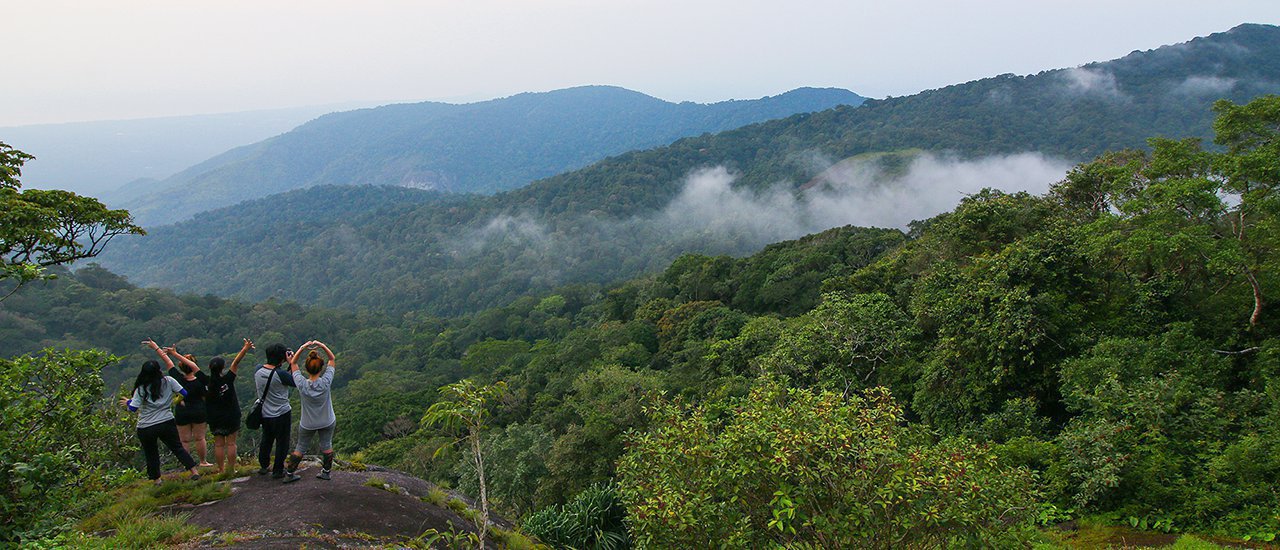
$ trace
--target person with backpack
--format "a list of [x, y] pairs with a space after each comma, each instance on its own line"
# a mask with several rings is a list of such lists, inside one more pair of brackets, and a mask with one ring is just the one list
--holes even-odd
[[[298, 444], [288, 460], [288, 468], [284, 482], [289, 483], [302, 479], [295, 473], [305, 453], [310, 449], [314, 440], [322, 456], [322, 470], [316, 477], [323, 480], [329, 480], [334, 457], [332, 442], [336, 424], [336, 416], [333, 409], [331, 392], [335, 369], [335, 355], [323, 342], [311, 341], [303, 345], [290, 359], [291, 374], [299, 393], [302, 412], [300, 416]], [[304, 364], [306, 373], [301, 372], [296, 360], [308, 347], [312, 348]], [[321, 359], [316, 350], [317, 346], [327, 354], [327, 363]]]
[[[120, 401], [129, 411], [138, 413], [136, 432], [145, 458], [147, 478], [160, 483], [160, 463], [158, 443], [163, 442], [190, 474], [190, 479], [196, 480], [200, 478], [195, 461], [182, 445], [171, 406], [175, 396], [186, 397], [187, 392], [174, 378], [164, 375], [158, 361], [147, 360], [135, 380], [132, 397]], [[168, 362], [168, 355], [152, 340], [148, 339], [142, 343]]]
[[[274, 479], [285, 478], [285, 459], [288, 452], [292, 423], [289, 389], [295, 386], [293, 378], [278, 368], [293, 355], [283, 344], [277, 343], [265, 348], [266, 362], [258, 368], [254, 375], [256, 387], [261, 404], [261, 420], [262, 438], [259, 449], [259, 475], [265, 475], [270, 471]], [[274, 449], [274, 460], [271, 454]]]
[[222, 357], [216, 357], [210, 360], [209, 365], [210, 374], [206, 402], [209, 429], [214, 437], [214, 450], [215, 464], [218, 472], [234, 471], [238, 452], [237, 438], [241, 423], [241, 413], [235, 383], [238, 373], [238, 366], [247, 353], [254, 348], [254, 343], [245, 337], [243, 345], [233, 360], [229, 368], [224, 369], [224, 361]]

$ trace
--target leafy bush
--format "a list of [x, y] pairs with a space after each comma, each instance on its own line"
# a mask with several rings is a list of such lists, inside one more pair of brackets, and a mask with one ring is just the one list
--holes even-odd
[[633, 535], [640, 545], [659, 547], [694, 547], [706, 541], [721, 541], [726, 547], [755, 548], [778, 545], [875, 548], [937, 546], [953, 544], [992, 545], [1032, 519], [1036, 492], [1031, 475], [1024, 469], [1001, 467], [988, 450], [960, 439], [930, 445], [902, 426], [902, 411], [883, 387], [870, 390], [862, 397], [845, 397], [837, 393], [785, 388], [767, 379], [745, 399], [736, 400], [732, 414], [720, 421], [712, 418], [705, 407], [688, 408], [678, 403], [661, 403], [651, 410], [655, 431], [634, 437], [631, 448], [619, 465], [619, 491], [628, 509]]
[[523, 529], [543, 542], [558, 548], [569, 548], [587, 550], [615, 550], [630, 547], [630, 539], [624, 522], [625, 510], [618, 497], [616, 488], [610, 484], [596, 484], [581, 492], [562, 507], [554, 506], [543, 509], [529, 516], [522, 525]]
[[80, 512], [87, 498], [114, 483], [132, 455], [133, 436], [121, 409], [103, 406], [103, 384], [99, 371], [116, 359], [99, 351], [64, 351], [46, 350], [42, 355], [0, 359], [0, 516], [6, 518], [0, 525], [0, 542], [13, 542], [48, 536], [66, 527]]

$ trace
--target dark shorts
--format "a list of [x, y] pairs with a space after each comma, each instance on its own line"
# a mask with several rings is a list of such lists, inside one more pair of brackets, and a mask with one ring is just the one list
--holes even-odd
[[209, 431], [216, 436], [226, 436], [234, 434], [240, 430], [241, 421], [238, 410], [233, 412], [229, 411], [224, 412], [220, 411], [210, 411], [208, 417]]
[[205, 423], [208, 421], [206, 411], [202, 408], [191, 411], [175, 411], [175, 423], [180, 426]]

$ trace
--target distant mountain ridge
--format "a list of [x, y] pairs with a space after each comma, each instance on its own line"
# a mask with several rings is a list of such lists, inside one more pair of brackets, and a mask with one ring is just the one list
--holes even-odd
[[[746, 254], [768, 243], [747, 232], [661, 224], [663, 210], [680, 195], [690, 173], [716, 166], [735, 177], [734, 188], [765, 191], [783, 184], [821, 188], [813, 180], [841, 161], [886, 152], [877, 162], [910, 162], [909, 149], [973, 159], [1032, 151], [1080, 162], [1107, 150], [1144, 146], [1147, 136], [1200, 137], [1211, 135], [1212, 102], [1223, 97], [1241, 104], [1259, 95], [1280, 93], [1280, 27], [1246, 24], [1225, 32], [1104, 62], [1022, 76], [1004, 75], [896, 98], [759, 123], [724, 132], [681, 139], [667, 146], [620, 155], [495, 196], [455, 198], [444, 202], [425, 194], [417, 204], [398, 205], [378, 198], [380, 187], [351, 192], [352, 207], [341, 218], [322, 220], [264, 218], [278, 197], [210, 213], [196, 221], [152, 229], [149, 236], [115, 242], [101, 259], [106, 266], [140, 284], [256, 299], [274, 297], [342, 307], [368, 307], [397, 311], [421, 310], [437, 314], [479, 310], [534, 291], [574, 282], [611, 282], [663, 267], [681, 253]], [[260, 250], [324, 250], [330, 260], [321, 268], [309, 269], [258, 262]], [[320, 205], [332, 188], [291, 192], [286, 202]], [[224, 270], [189, 269], [206, 257], [234, 267]], [[856, 212], [838, 225], [857, 223]]]
[[391, 185], [454, 192], [492, 193], [513, 188], [631, 150], [663, 145], [683, 137], [726, 130], [757, 122], [844, 105], [858, 105], [865, 99], [847, 90], [803, 88], [772, 97], [707, 104], [672, 103], [618, 87], [587, 86], [458, 105], [432, 102], [392, 105], [325, 115], [282, 135], [223, 153], [143, 189], [105, 198], [114, 206], [129, 208], [140, 222], [153, 224], [176, 221], [194, 213], [276, 193], [319, 185]]
[[119, 120], [94, 121], [0, 127], [0, 140], [37, 158], [24, 166], [23, 182], [25, 187], [63, 189], [92, 196], [119, 195], [118, 189], [133, 182], [143, 187], [228, 149], [256, 142], [287, 131], [311, 119], [338, 109], [349, 109], [364, 106], [369, 103], [349, 103], [336, 105], [313, 106], [226, 113]]

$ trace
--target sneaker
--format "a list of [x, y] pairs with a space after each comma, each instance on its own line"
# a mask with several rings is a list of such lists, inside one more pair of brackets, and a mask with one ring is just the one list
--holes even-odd
[[330, 480], [331, 478], [329, 470], [323, 470], [314, 477], [324, 480]]
[[265, 475], [270, 471], [266, 468], [264, 467], [262, 468], [261, 468], [257, 471], [258, 475]]
[[197, 481], [201, 479], [201, 475], [199, 474], [193, 474], [189, 477], [191, 481]]
[[283, 478], [283, 483], [291, 483], [300, 480], [302, 477], [293, 473], [289, 473]]
[[285, 477], [285, 474], [282, 472], [276, 472], [271, 475], [272, 479], [280, 479]]

